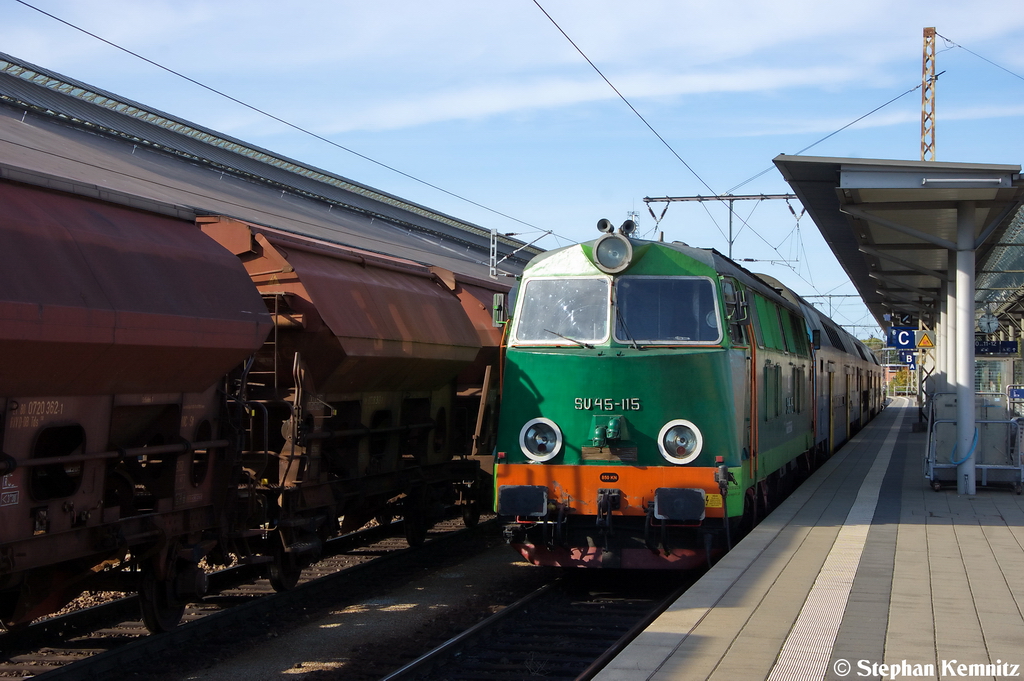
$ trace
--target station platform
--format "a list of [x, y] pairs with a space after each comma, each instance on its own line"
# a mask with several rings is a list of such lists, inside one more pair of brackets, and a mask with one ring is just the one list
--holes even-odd
[[1024, 677], [1024, 498], [1010, 490], [979, 487], [976, 496], [959, 496], [955, 489], [933, 491], [924, 477], [925, 433], [912, 432], [918, 409], [900, 397], [856, 435], [595, 677], [598, 681], [679, 680], [713, 679], [722, 681], [911, 678], [998, 678]]

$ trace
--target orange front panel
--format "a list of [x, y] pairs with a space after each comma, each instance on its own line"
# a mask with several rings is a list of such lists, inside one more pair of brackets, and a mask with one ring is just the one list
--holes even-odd
[[499, 464], [496, 468], [496, 483], [499, 487], [505, 485], [547, 485], [549, 501], [560, 502], [581, 514], [592, 515], [597, 514], [597, 497], [599, 489], [620, 489], [623, 496], [621, 508], [616, 514], [645, 516], [648, 503], [654, 500], [654, 491], [659, 488], [703, 488], [707, 495], [706, 517], [722, 517], [722, 501], [717, 484], [714, 479], [715, 468], [645, 467], [607, 466], [591, 465], [583, 466], [526, 464]]

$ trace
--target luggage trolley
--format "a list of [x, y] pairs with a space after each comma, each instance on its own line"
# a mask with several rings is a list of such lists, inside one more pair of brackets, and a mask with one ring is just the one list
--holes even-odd
[[[982, 486], [1009, 486], [1019, 495], [1024, 488], [1024, 462], [1021, 457], [1024, 450], [1024, 430], [1021, 426], [1023, 419], [1011, 410], [1011, 399], [1009, 393], [976, 393], [976, 429], [973, 448], [975, 460], [976, 484]], [[929, 402], [928, 417], [929, 436], [926, 457], [925, 476], [937, 492], [945, 484], [956, 484], [956, 469], [969, 453], [960, 454], [956, 450], [956, 393], [936, 393]], [[1024, 410], [1024, 386], [1020, 386], [1020, 406]]]

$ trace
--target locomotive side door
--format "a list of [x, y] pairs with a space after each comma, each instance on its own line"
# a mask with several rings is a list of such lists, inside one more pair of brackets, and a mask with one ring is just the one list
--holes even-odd
[[[742, 353], [745, 366], [743, 370], [744, 381], [743, 387], [737, 386], [733, 390], [743, 395], [742, 409], [737, 416], [742, 431], [741, 440], [743, 449], [749, 458], [750, 479], [756, 480], [757, 470], [757, 434], [755, 430], [757, 422], [756, 385], [757, 381], [756, 372], [752, 370], [756, 357], [757, 337], [755, 333], [747, 293], [733, 277], [722, 277], [721, 284], [730, 337], [734, 348]], [[733, 375], [737, 376], [741, 372], [736, 368]]]
[[750, 464], [750, 479], [756, 481], [757, 469], [757, 449], [753, 430], [757, 422], [756, 413], [756, 404], [751, 397], [756, 394], [755, 377], [752, 368], [754, 361], [755, 344], [751, 338], [749, 349], [745, 352], [746, 366], [745, 385], [750, 387], [744, 393], [744, 403], [742, 412], [745, 416], [745, 426], [743, 430], [743, 438], [744, 446], [749, 456]]

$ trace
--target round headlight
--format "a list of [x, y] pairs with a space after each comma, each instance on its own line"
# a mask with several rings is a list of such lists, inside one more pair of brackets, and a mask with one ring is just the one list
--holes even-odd
[[632, 255], [632, 245], [628, 239], [618, 234], [605, 234], [598, 239], [594, 247], [594, 255], [598, 268], [607, 273], [616, 273], [625, 269], [630, 263]]
[[666, 423], [660, 431], [658, 443], [662, 456], [668, 461], [675, 464], [686, 464], [694, 460], [699, 455], [703, 445], [703, 438], [699, 430], [692, 422], [680, 418]]
[[536, 418], [527, 422], [523, 427], [520, 433], [520, 445], [523, 452], [529, 459], [538, 462], [545, 462], [555, 457], [561, 449], [562, 441], [562, 435], [560, 430], [554, 422], [546, 418]]

